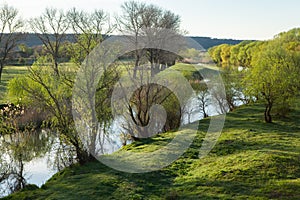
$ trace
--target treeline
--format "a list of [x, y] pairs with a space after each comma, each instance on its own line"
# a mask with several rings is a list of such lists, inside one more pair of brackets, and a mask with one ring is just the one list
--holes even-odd
[[208, 37], [201, 37], [191, 36], [193, 37], [189, 37], [197, 42], [206, 50], [212, 47], [217, 46], [222, 44], [235, 45], [240, 43], [244, 41], [243, 40], [227, 39], [220, 39]]
[[[274, 37], [274, 39], [266, 41], [245, 41], [236, 45], [232, 45], [224, 44], [210, 48], [208, 51], [211, 57], [216, 64], [223, 68], [230, 86], [229, 91], [240, 91], [249, 101], [259, 101], [264, 103], [266, 107], [264, 114], [265, 120], [267, 122], [272, 122], [272, 115], [286, 116], [293, 106], [300, 89], [299, 79], [300, 71], [300, 28], [296, 28], [286, 32], [280, 33]], [[237, 77], [239, 77], [234, 80], [227, 77], [231, 75]]]
[[[225, 44], [234, 45], [243, 42], [243, 40], [227, 39], [221, 39], [208, 37], [192, 36], [187, 36], [185, 37], [190, 38], [194, 40], [200, 44], [204, 49], [208, 49], [214, 46]], [[19, 43], [19, 44], [23, 44], [30, 48], [38, 46], [43, 45], [37, 36], [33, 33], [25, 33], [24, 37]], [[75, 42], [76, 36], [73, 34], [66, 34], [65, 42], [66, 41], [71, 42], [71, 43]]]
[[222, 67], [233, 66], [237, 66], [250, 67], [251, 65], [252, 58], [255, 52], [257, 52], [257, 48], [266, 43], [267, 42], [259, 41], [244, 41], [240, 43], [235, 45], [226, 44], [222, 44], [211, 48], [208, 51], [211, 58], [218, 66]]
[[[36, 33], [24, 33], [23, 35], [23, 39], [18, 42], [19, 43], [16, 47], [11, 55], [7, 60], [7, 64], [12, 65], [22, 65], [20, 66], [28, 65], [32, 65], [38, 56], [42, 54], [43, 46], [43, 45]], [[234, 45], [243, 42], [242, 40], [224, 39], [219, 39], [207, 37], [188, 37], [186, 38], [190, 38], [194, 40], [200, 44], [200, 45], [204, 48], [200, 50], [206, 50], [212, 47], [223, 44]], [[76, 41], [76, 35], [74, 34], [66, 34], [66, 38], [65, 36], [64, 41], [66, 43], [75, 43]], [[70, 56], [69, 56], [65, 53], [64, 57], [61, 58], [62, 62], [68, 62], [70, 58]], [[50, 34], [50, 38], [54, 38], [54, 36]], [[105, 37], [107, 36], [102, 36]]]

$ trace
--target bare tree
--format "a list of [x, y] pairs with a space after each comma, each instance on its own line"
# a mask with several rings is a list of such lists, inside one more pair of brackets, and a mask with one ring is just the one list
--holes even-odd
[[105, 37], [109, 35], [114, 29], [114, 25], [111, 25], [109, 15], [102, 10], [95, 10], [91, 14], [83, 11], [76, 10], [76, 8], [72, 8], [67, 14], [68, 19], [72, 30], [75, 34], [76, 43], [73, 46], [72, 44], [70, 49], [72, 53], [71, 57], [73, 58], [73, 62], [80, 64], [84, 59], [94, 48], [97, 45], [105, 39]]
[[203, 115], [203, 118], [207, 118], [209, 116], [207, 112], [207, 108], [210, 102], [209, 93], [208, 89], [206, 85], [202, 85], [201, 84], [200, 89], [197, 93], [197, 98], [199, 102], [199, 105], [200, 111]]
[[217, 83], [216, 83], [211, 90], [212, 101], [217, 105], [217, 109], [216, 107], [218, 113], [221, 114], [227, 113], [229, 111], [229, 107], [228, 102], [226, 98], [226, 94], [223, 87]]
[[[147, 4], [134, 1], [127, 1], [122, 6], [123, 14], [117, 17], [117, 22], [119, 31], [125, 35], [131, 35], [127, 38], [133, 43], [136, 50], [134, 51], [135, 61], [133, 75], [135, 78], [137, 71], [138, 67], [141, 63], [142, 57], [146, 57], [151, 64], [152, 76], [156, 74], [155, 72], [165, 68], [166, 66], [175, 65], [176, 56], [173, 54], [162, 49], [156, 48], [152, 48], [144, 49], [140, 46], [139, 41], [139, 37], [145, 37], [149, 41], [158, 34], [163, 35], [162, 33], [156, 33], [161, 30], [164, 31], [167, 29], [180, 34], [180, 17], [170, 11], [161, 9], [161, 8], [151, 4], [147, 5]], [[173, 38], [175, 42], [179, 42]], [[160, 39], [166, 39], [165, 37]], [[164, 65], [164, 68], [160, 65]], [[174, 47], [176, 46], [174, 43]]]
[[[79, 84], [83, 91], [86, 91], [89, 98], [87, 98], [85, 104], [91, 111], [91, 125], [86, 133], [89, 136], [83, 141], [87, 143], [89, 153], [93, 155], [104, 154], [104, 143], [108, 141], [107, 132], [107, 126], [109, 126], [111, 122], [111, 113], [109, 109], [109, 96], [112, 91], [112, 87], [119, 75], [115, 67], [111, 66], [107, 70], [105, 65], [103, 68], [105, 68], [103, 77], [98, 84], [95, 82], [98, 70], [96, 66], [92, 64], [89, 55], [95, 47], [103, 41], [112, 31], [114, 27], [110, 22], [109, 15], [102, 10], [96, 10], [90, 13], [77, 10], [74, 8], [68, 12], [68, 19], [70, 23], [70, 26], [75, 34], [76, 43], [70, 45], [71, 58], [74, 63], [81, 66], [81, 69], [91, 70], [91, 77], [82, 79], [82, 84]], [[95, 90], [90, 89], [95, 84]], [[83, 60], [87, 58], [90, 62]], [[94, 97], [97, 100], [94, 102]], [[75, 110], [76, 106], [72, 108]]]
[[[165, 45], [162, 43], [169, 42], [171, 39], [173, 43], [172, 45], [175, 51], [183, 45], [181, 39], [175, 33], [179, 34], [183, 31], [180, 30], [180, 16], [175, 14], [168, 10], [164, 10], [156, 6], [152, 5], [148, 5], [145, 10], [143, 14], [143, 29], [145, 30], [143, 34], [147, 37], [157, 37], [157, 35], [163, 36], [160, 41], [161, 45], [156, 45], [157, 47]], [[175, 54], [162, 49], [156, 48], [147, 48], [146, 53], [148, 60], [151, 64], [151, 75], [153, 76], [168, 67], [174, 65], [176, 60], [178, 56]], [[170, 34], [163, 34], [162, 32], [167, 32], [170, 31], [174, 32]], [[169, 35], [173, 35], [173, 38], [169, 38]]]
[[134, 51], [135, 61], [133, 73], [133, 76], [136, 77], [137, 70], [143, 53], [142, 49], [139, 49], [138, 38], [142, 33], [143, 21], [142, 17], [145, 9], [146, 9], [146, 4], [133, 1], [130, 1], [126, 2], [121, 6], [123, 14], [119, 16], [116, 19], [119, 31], [124, 35], [131, 35], [134, 37], [128, 37], [130, 40], [134, 45], [136, 50]]
[[17, 9], [6, 4], [4, 4], [4, 5], [0, 7], [0, 30], [1, 28], [0, 35], [0, 82], [3, 69], [10, 55], [15, 49], [19, 43], [18, 43], [22, 38], [23, 36], [22, 29], [24, 26], [24, 21], [19, 18]]
[[58, 67], [60, 60], [60, 50], [66, 37], [66, 32], [69, 28], [69, 24], [65, 13], [61, 10], [53, 8], [46, 8], [45, 12], [39, 17], [30, 20], [30, 25], [32, 29], [36, 34], [43, 44], [46, 50], [46, 53], [51, 55], [53, 62], [53, 67], [55, 72], [59, 77], [59, 72]]

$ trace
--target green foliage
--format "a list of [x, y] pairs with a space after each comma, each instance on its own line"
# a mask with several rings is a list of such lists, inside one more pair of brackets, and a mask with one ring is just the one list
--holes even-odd
[[21, 66], [6, 66], [8, 67], [4, 68], [2, 76], [2, 79], [0, 83], [0, 104], [7, 103], [13, 101], [13, 102], [18, 100], [14, 97], [8, 97], [7, 94], [7, 87], [8, 83], [11, 79], [16, 78], [22, 75], [27, 73], [27, 67]]
[[219, 66], [222, 67], [227, 67], [232, 65], [235, 66], [251, 67], [251, 62], [253, 58], [253, 55], [258, 51], [259, 51], [260, 46], [265, 43], [263, 42], [257, 41], [253, 42], [249, 41], [245, 41], [238, 44], [231, 46], [227, 44], [223, 44], [218, 46], [213, 47], [208, 50], [209, 54], [214, 62]]
[[219, 65], [220, 65], [222, 61], [221, 56], [221, 50], [222, 46], [220, 44], [219, 46], [215, 46], [209, 49], [208, 52], [211, 57], [213, 61]]
[[[299, 89], [299, 84], [298, 77], [300, 73], [300, 39], [299, 35], [300, 29], [296, 28], [289, 31], [281, 33], [275, 36], [273, 40], [267, 41], [253, 41], [255, 42], [245, 41], [232, 47], [225, 44], [213, 47], [214, 48], [209, 49], [209, 53], [218, 66], [226, 67], [224, 71], [223, 76], [226, 87], [227, 100], [229, 105], [233, 105], [230, 100], [232, 97], [236, 96], [236, 87], [239, 91], [243, 91], [245, 95], [250, 97], [255, 100], [260, 100], [264, 101], [266, 105], [266, 109], [264, 113], [266, 122], [272, 122], [272, 115], [275, 114], [285, 116], [292, 109], [295, 97], [298, 93]], [[242, 85], [236, 81], [227, 79], [229, 77], [235, 76], [235, 72], [226, 72], [226, 70], [232, 68], [231, 66], [242, 66], [246, 75], [238, 76], [243, 83]]]
[[248, 71], [244, 81], [246, 94], [257, 97], [259, 100], [263, 100], [266, 105], [265, 117], [266, 122], [272, 122], [271, 115], [270, 113], [273, 106], [280, 105], [284, 105], [285, 108], [277, 110], [288, 111], [290, 107], [290, 103], [297, 93], [299, 88], [298, 77], [299, 76], [297, 63], [294, 62], [294, 60], [298, 60], [300, 57], [295, 57], [292, 55], [290, 55], [288, 51], [282, 47], [281, 42], [274, 41], [265, 46], [262, 50], [256, 54], [255, 58], [252, 63], [253, 67]]
[[77, 41], [76, 43], [72, 43], [68, 45], [68, 55], [69, 55], [71, 59], [70, 61], [78, 65], [80, 65], [90, 52], [101, 42], [102, 38], [102, 36], [99, 36], [92, 33], [84, 33], [77, 36]]
[[47, 120], [52, 128], [58, 133], [62, 142], [73, 145], [76, 150], [78, 162], [84, 162], [87, 158], [86, 152], [83, 151], [83, 147], [78, 135], [75, 131], [72, 113], [71, 101], [73, 81], [76, 71], [71, 68], [67, 65], [62, 65], [58, 66], [59, 74], [58, 76], [57, 70], [52, 67], [51, 68], [53, 61], [51, 57], [46, 56], [44, 57], [40, 57], [34, 65], [28, 69], [28, 74], [18, 78], [13, 79], [9, 84], [9, 95], [16, 97], [20, 103], [30, 108], [34, 108], [38, 110], [50, 112]]
[[225, 66], [229, 66], [230, 59], [230, 55], [231, 47], [230, 45], [224, 44], [225, 45], [221, 45], [221, 50], [220, 57], [221, 55], [222, 64], [223, 68]]
[[13, 97], [17, 97], [20, 102], [25, 105], [33, 105], [38, 108], [43, 110], [47, 110], [51, 112], [55, 117], [66, 114], [70, 112], [67, 107], [69, 103], [72, 94], [71, 91], [72, 87], [68, 81], [69, 79], [73, 79], [75, 73], [67, 66], [60, 66], [60, 70], [61, 76], [57, 76], [52, 69], [52, 68], [47, 65], [52, 61], [47, 57], [40, 57], [34, 64], [33, 66], [29, 68], [29, 73], [24, 76], [12, 79], [8, 84], [9, 96]]

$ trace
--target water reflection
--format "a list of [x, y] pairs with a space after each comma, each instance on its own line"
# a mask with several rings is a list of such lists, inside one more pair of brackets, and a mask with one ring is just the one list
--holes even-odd
[[[4, 196], [21, 189], [25, 187], [26, 184], [31, 183], [41, 185], [43, 181], [39, 178], [44, 178], [45, 175], [50, 176], [49, 172], [55, 172], [55, 170], [50, 169], [46, 158], [53, 150], [53, 146], [56, 140], [54, 135], [47, 131], [38, 131], [26, 130], [24, 131], [18, 131], [13, 133], [0, 136], [0, 196]], [[36, 172], [40, 170], [40, 176], [32, 175], [33, 171], [36, 175]]]

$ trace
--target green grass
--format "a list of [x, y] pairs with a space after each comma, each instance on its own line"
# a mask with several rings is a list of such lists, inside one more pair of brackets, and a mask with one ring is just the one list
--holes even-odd
[[[185, 199], [285, 199], [300, 199], [300, 126], [299, 122], [300, 112], [299, 107], [295, 110], [285, 119], [275, 119], [273, 124], [264, 124], [262, 116], [263, 106], [259, 105], [243, 106], [228, 114], [222, 134], [213, 150], [205, 157], [199, 160], [198, 151], [209, 124], [209, 119], [200, 120], [198, 134], [190, 148], [176, 161], [169, 166], [159, 171], [141, 174], [133, 174], [121, 172], [109, 168], [98, 162], [92, 162], [83, 166], [75, 165], [56, 174], [40, 189], [30, 188], [14, 194], [4, 199]], [[121, 151], [151, 151], [163, 146], [173, 137], [176, 132], [171, 132], [125, 146]]]
[[191, 79], [194, 72], [198, 71], [201, 73], [208, 75], [218, 75], [220, 68], [219, 68], [215, 66], [206, 65], [204, 66], [199, 65], [195, 65], [183, 63], [177, 63], [177, 64], [171, 67], [170, 68], [174, 70], [180, 71], [184, 76], [190, 80]]
[[27, 67], [25, 66], [8, 66], [4, 67], [0, 84], [0, 104], [6, 103], [10, 100], [7, 97], [7, 87], [9, 80], [18, 76], [26, 73], [27, 69]]
[[[7, 96], [7, 87], [9, 80], [18, 76], [26, 73], [27, 71], [27, 67], [25, 66], [7, 66], [3, 69], [2, 78], [2, 79], [0, 83], [0, 104], [6, 103], [10, 101]], [[170, 68], [181, 72], [186, 78], [190, 79], [192, 75], [196, 70], [194, 66], [189, 64], [179, 63], [175, 65]], [[201, 70], [205, 70], [210, 72], [213, 73], [219, 69], [209, 66], [207, 66], [206, 70], [201, 67], [199, 67], [201, 73]], [[65, 66], [72, 67], [72, 63], [64, 63]]]

